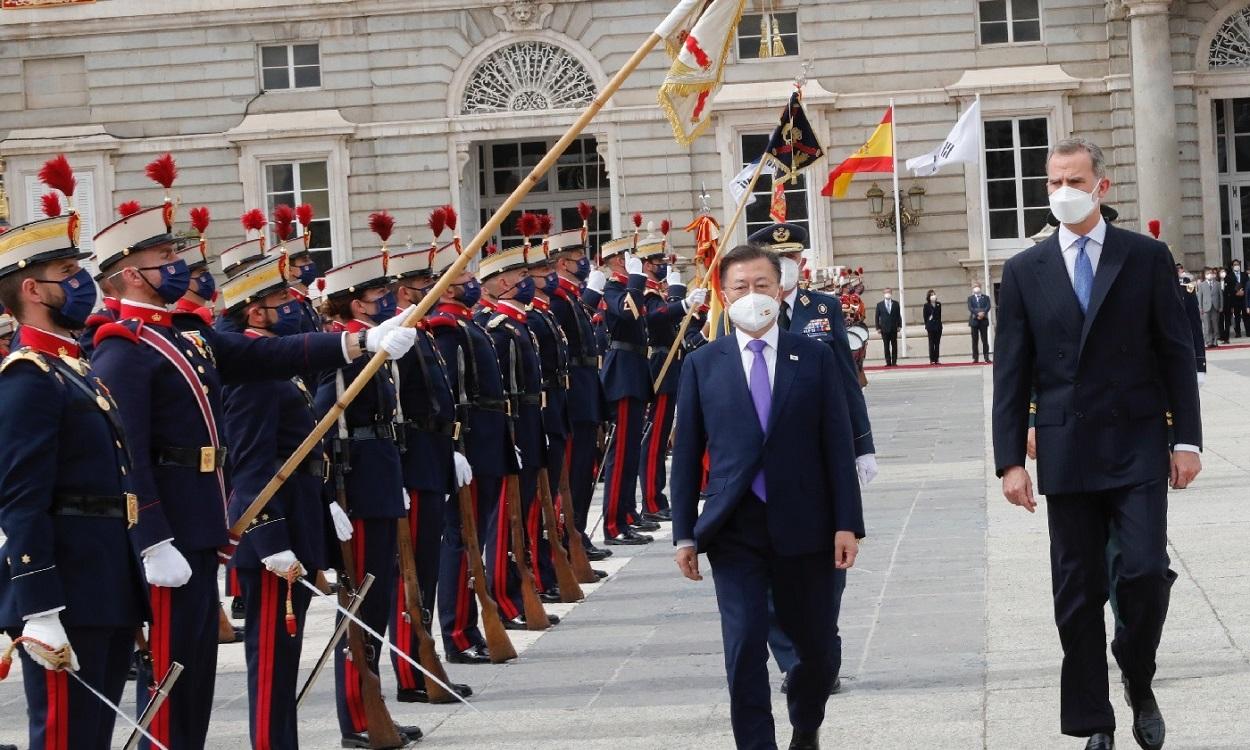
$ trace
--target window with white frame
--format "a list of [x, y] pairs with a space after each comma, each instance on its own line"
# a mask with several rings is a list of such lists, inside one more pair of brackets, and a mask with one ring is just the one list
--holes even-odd
[[979, 21], [980, 43], [984, 45], [1035, 42], [1040, 41], [1041, 35], [1040, 0], [979, 0]]
[[[95, 202], [95, 171], [75, 169], [74, 174], [76, 181], [75, 193], [72, 197], [72, 207], [79, 217], [79, 248], [86, 252], [92, 252], [94, 235], [100, 230], [121, 218], [114, 210], [106, 207], [97, 213]], [[26, 221], [33, 221], [45, 218], [42, 203], [42, 196], [51, 190], [34, 174], [26, 174], [24, 182]], [[62, 213], [68, 213], [70, 208], [64, 196], [60, 196], [60, 200]]]
[[321, 78], [319, 56], [319, 44], [315, 43], [263, 46], [260, 50], [262, 89], [267, 91], [321, 87]]
[[[267, 216], [271, 216], [278, 203], [295, 207], [306, 202], [312, 206], [314, 217], [309, 226], [311, 254], [322, 273], [333, 266], [332, 227], [327, 162], [323, 160], [269, 162], [264, 165], [264, 191]], [[270, 223], [267, 242], [272, 246], [277, 242]], [[301, 236], [305, 228], [297, 226], [296, 237]], [[298, 240], [291, 247], [298, 247]]]
[[[797, 12], [748, 13], [742, 16], [737, 27], [737, 55], [739, 60], [758, 59], [787, 56], [797, 56], [799, 52], [799, 42]], [[761, 54], [764, 48], [766, 34], [768, 54]], [[775, 40], [780, 40], [783, 49], [778, 49], [775, 45]]]
[[[523, 239], [515, 229], [522, 211], [551, 215], [553, 219], [553, 232], [578, 228], [583, 223], [577, 211], [580, 201], [590, 202], [596, 208], [589, 220], [589, 251], [593, 256], [601, 243], [611, 238], [610, 186], [605, 164], [599, 154], [596, 137], [589, 136], [576, 139], [558, 160], [556, 165], [530, 192], [520, 210], [513, 211], [504, 221], [498, 234], [489, 241], [502, 249], [520, 244]], [[484, 224], [537, 163], [547, 154], [557, 138], [477, 144], [477, 152], [480, 207], [479, 226]]]
[[1049, 125], [1047, 117], [1020, 117], [1016, 118], [985, 120], [984, 125], [986, 175], [990, 233], [990, 240], [1027, 239], [1042, 229], [1049, 211], [1046, 172], [1046, 159], [1049, 147]]
[[[745, 227], [747, 238], [756, 231], [775, 223], [770, 213], [774, 189], [773, 179], [766, 172], [762, 172], [754, 188], [755, 201], [745, 209]], [[792, 182], [788, 180], [784, 183], [784, 191], [786, 207], [786, 221], [809, 230], [809, 209], [806, 173], [799, 173], [796, 180]], [[761, 133], [758, 134], [741, 134], [740, 139], [741, 166], [744, 167], [765, 152], [771, 134]]]

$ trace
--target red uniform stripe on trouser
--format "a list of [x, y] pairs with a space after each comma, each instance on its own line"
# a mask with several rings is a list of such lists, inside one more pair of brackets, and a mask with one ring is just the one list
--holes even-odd
[[233, 597], [237, 597], [243, 595], [241, 584], [239, 580], [237, 569], [233, 564], [228, 567], [227, 586], [227, 594]]
[[278, 593], [278, 577], [265, 570], [260, 573], [261, 593], [260, 622], [258, 626], [259, 640], [258, 673], [256, 681], [257, 688], [253, 750], [270, 750], [270, 723], [272, 704], [274, 659], [274, 635], [277, 627], [276, 616]]
[[658, 503], [657, 475], [659, 463], [663, 458], [661, 447], [663, 442], [663, 427], [667, 410], [669, 394], [659, 394], [652, 408], [651, 430], [648, 437], [644, 487], [643, 492], [647, 510], [651, 513], [658, 513], [660, 509]]
[[[401, 568], [398, 572], [396, 588], [397, 595], [394, 616], [394, 645], [410, 656], [417, 658], [411, 648], [414, 632], [412, 624], [407, 618], [407, 608], [406, 591]], [[410, 501], [410, 508], [408, 512], [408, 520], [414, 555], [419, 519], [418, 492], [414, 490], [406, 490]], [[397, 680], [400, 688], [410, 689], [418, 687], [415, 671], [406, 660], [399, 659], [396, 668]]]
[[618, 521], [620, 502], [620, 486], [622, 474], [622, 468], [627, 441], [632, 438], [628, 435], [629, 409], [629, 399], [623, 398], [618, 401], [617, 420], [613, 447], [613, 469], [612, 474], [608, 479], [608, 485], [606, 489], [608, 499], [607, 516], [605, 520], [605, 531], [608, 537], [618, 536], [621, 532], [618, 526]]
[[526, 522], [529, 548], [523, 557], [528, 557], [530, 564], [536, 589], [541, 592], [546, 590], [551, 582], [544, 582], [541, 577], [540, 554], [541, 515], [542, 509], [536, 497], [532, 499]]
[[[367, 723], [361, 692], [360, 678], [354, 663], [351, 659], [349, 650], [344, 661], [344, 678], [345, 700], [353, 728], [357, 732], [366, 731]], [[357, 576], [363, 576], [365, 549], [365, 522], [360, 519], [353, 519], [352, 553], [355, 563]], [[360, 580], [351, 582], [355, 586], [359, 586]]]
[[496, 538], [494, 542], [496, 551], [494, 565], [493, 587], [496, 601], [498, 605], [508, 619], [514, 619], [520, 614], [507, 594], [508, 558], [509, 521], [507, 501], [507, 482], [511, 480], [505, 477], [503, 482], [497, 507]]
[[468, 624], [469, 598], [475, 594], [469, 590], [468, 581], [468, 551], [461, 556], [457, 580], [456, 610], [451, 634], [454, 645], [461, 651], [467, 650], [471, 646], [465, 634]]
[[68, 750], [69, 719], [68, 700], [68, 675], [62, 671], [40, 670], [45, 672], [46, 699], [45, 714], [45, 750]]
[[[150, 597], [153, 619], [149, 629], [149, 647], [152, 660], [153, 679], [158, 683], [167, 674], [170, 666], [170, 640], [171, 620], [170, 603], [171, 589], [163, 587], [150, 586]], [[149, 726], [149, 731], [155, 739], [168, 746], [170, 742], [170, 704], [166, 701], [158, 711]]]

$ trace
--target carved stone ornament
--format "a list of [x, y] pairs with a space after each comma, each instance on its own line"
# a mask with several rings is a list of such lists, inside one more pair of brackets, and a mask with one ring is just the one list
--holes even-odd
[[462, 114], [478, 114], [502, 112], [539, 111], [582, 107], [592, 101], [596, 93], [596, 86], [588, 71], [575, 57], [560, 47], [539, 41], [526, 41], [509, 45], [495, 52], [475, 69], [466, 87], [461, 109]]
[[515, 0], [510, 3], [497, 6], [493, 9], [493, 13], [502, 20], [506, 31], [524, 31], [541, 29], [554, 9], [553, 3], [540, 3], [529, 0]]
[[1227, 19], [1213, 38], [1209, 51], [1208, 60], [1208, 68], [1250, 67], [1250, 8], [1244, 8]]

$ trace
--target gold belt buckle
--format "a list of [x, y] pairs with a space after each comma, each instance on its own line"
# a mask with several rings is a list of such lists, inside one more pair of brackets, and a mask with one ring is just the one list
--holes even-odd
[[138, 499], [136, 494], [132, 493], [124, 493], [126, 509], [127, 528], [132, 528], [137, 525], [138, 519]]
[[202, 473], [210, 473], [216, 471], [216, 449], [211, 446], [200, 447], [200, 458], [199, 471]]
[[453, 434], [452, 436], [454, 441], [458, 441], [460, 439], [461, 429], [461, 422], [457, 421], [453, 423]]

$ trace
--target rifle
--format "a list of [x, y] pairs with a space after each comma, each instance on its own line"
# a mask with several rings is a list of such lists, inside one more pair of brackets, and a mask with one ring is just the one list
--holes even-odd
[[[572, 603], [586, 598], [570, 565], [565, 548], [562, 543], [559, 526], [550, 489], [549, 476], [546, 468], [539, 468], [538, 473], [538, 492], [549, 543], [553, 554], [555, 569], [562, 602]], [[538, 548], [537, 539], [534, 545]]]
[[521, 500], [519, 490], [519, 475], [513, 474], [505, 477], [505, 491], [513, 551], [511, 555], [518, 571], [527, 629], [532, 630], [547, 630], [551, 625], [537, 593], [531, 571], [524, 560], [526, 548], [522, 523]]
[[[301, 705], [331, 657], [334, 650], [344, 635], [350, 622], [348, 618], [341, 618], [329, 641], [313, 667], [312, 671], [297, 695], [297, 710]], [[350, 606], [346, 608], [351, 614], [355, 615], [376, 578], [371, 574], [366, 574], [360, 584], [352, 595]], [[328, 595], [329, 591], [322, 591]]]
[[581, 531], [577, 528], [575, 515], [575, 511], [572, 506], [572, 495], [569, 480], [570, 463], [566, 452], [559, 490], [566, 534], [567, 532], [569, 558], [578, 583], [595, 583], [599, 580], [591, 565], [585, 549]]
[[[422, 666], [440, 681], [449, 684], [449, 679], [435, 649], [434, 641], [425, 627], [421, 593], [415, 569], [415, 553], [407, 518], [397, 519], [397, 545], [404, 591], [406, 616], [416, 633], [418, 642], [418, 658]], [[429, 703], [452, 703], [458, 699], [435, 681], [424, 680]]]

